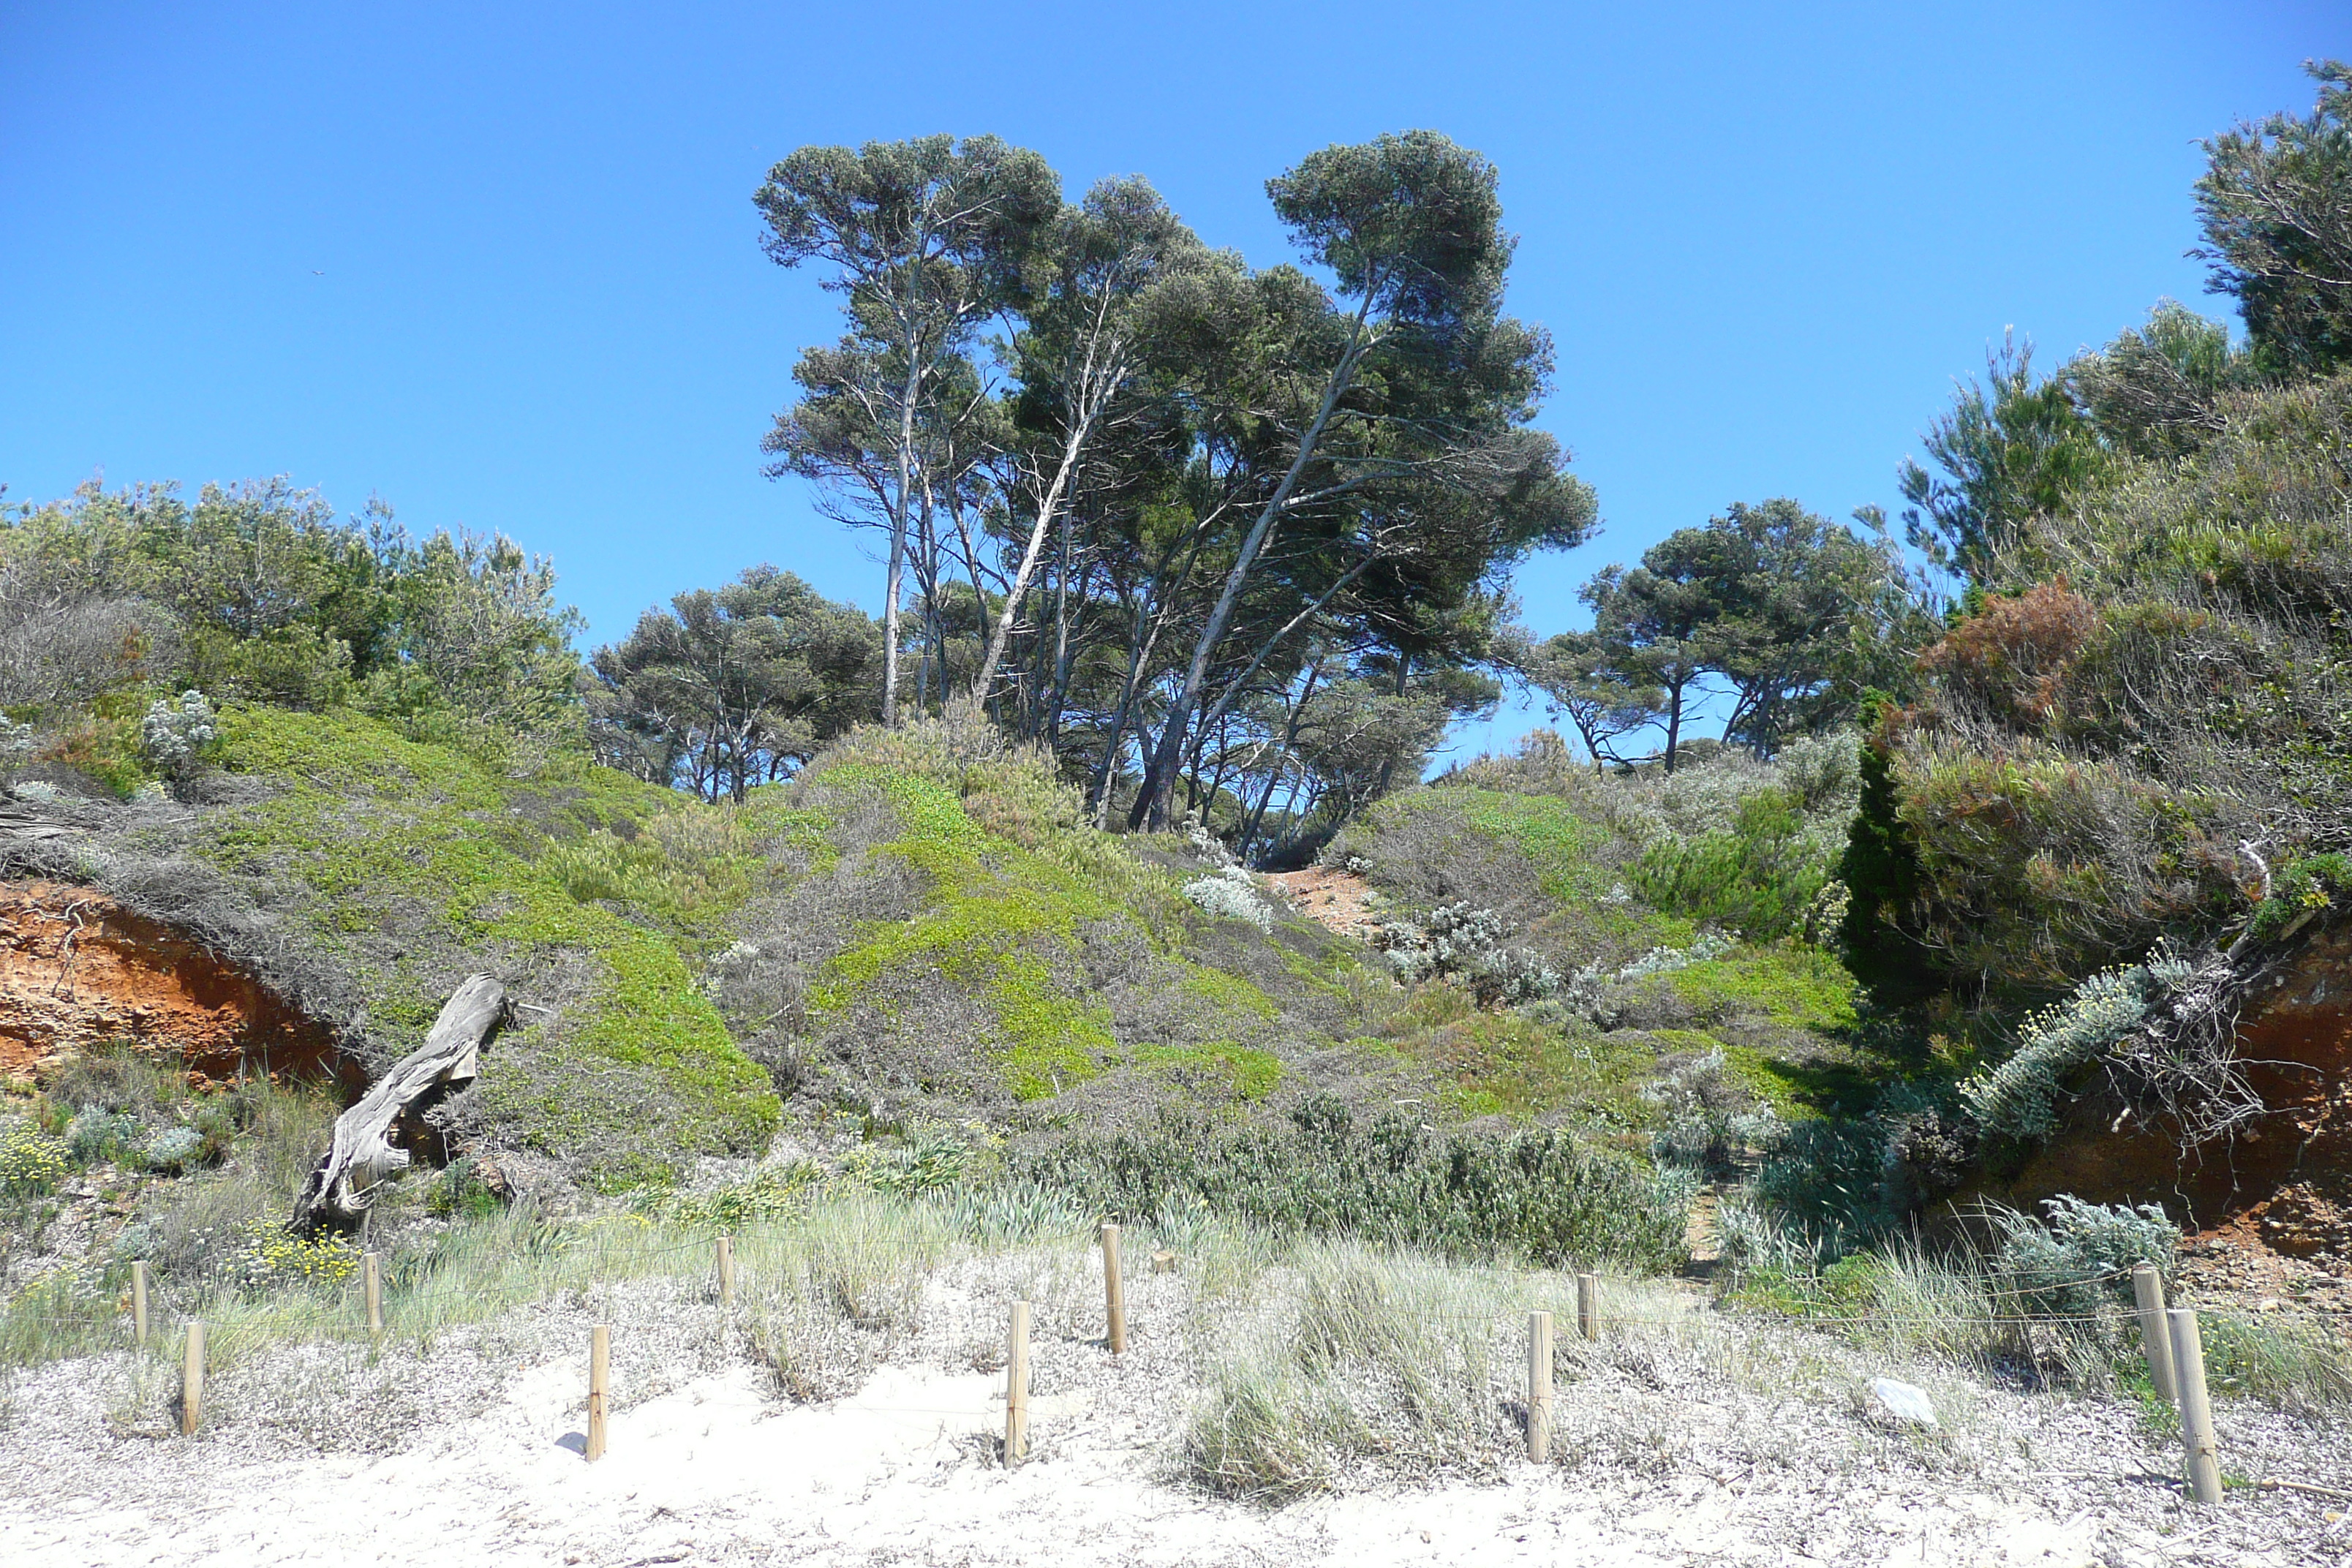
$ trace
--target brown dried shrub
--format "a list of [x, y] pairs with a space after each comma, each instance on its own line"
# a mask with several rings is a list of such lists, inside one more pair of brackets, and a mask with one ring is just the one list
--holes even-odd
[[2099, 622], [2096, 609], [2062, 579], [2034, 587], [2015, 597], [1993, 598], [1921, 656], [1920, 669], [1935, 680], [1937, 701], [1962, 715], [2024, 731], [2042, 731], [2062, 710], [2065, 678]]

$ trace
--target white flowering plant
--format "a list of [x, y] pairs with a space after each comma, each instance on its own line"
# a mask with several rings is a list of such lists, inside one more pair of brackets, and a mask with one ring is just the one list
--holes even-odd
[[1261, 931], [1270, 931], [1274, 914], [1271, 905], [1259, 896], [1254, 878], [1240, 866], [1228, 866], [1217, 874], [1187, 882], [1181, 891], [1187, 900], [1213, 916], [1246, 921]]
[[142, 758], [158, 772], [171, 778], [183, 778], [193, 769], [203, 750], [218, 735], [215, 711], [200, 690], [191, 689], [184, 691], [175, 703], [168, 699], [157, 699], [142, 721], [141, 745]]

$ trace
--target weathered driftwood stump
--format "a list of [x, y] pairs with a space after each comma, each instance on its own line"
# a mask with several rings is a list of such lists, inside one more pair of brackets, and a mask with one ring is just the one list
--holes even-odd
[[469, 975], [445, 1005], [422, 1047], [401, 1060], [335, 1122], [331, 1145], [310, 1173], [296, 1205], [292, 1223], [298, 1229], [345, 1228], [356, 1223], [371, 1205], [377, 1185], [412, 1163], [409, 1152], [391, 1142], [390, 1130], [404, 1113], [420, 1112], [477, 1078], [480, 1055], [508, 1019], [508, 999], [502, 984], [488, 974]]

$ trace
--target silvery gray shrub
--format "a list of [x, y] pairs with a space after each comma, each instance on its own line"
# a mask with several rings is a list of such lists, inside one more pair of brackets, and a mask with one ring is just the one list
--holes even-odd
[[182, 777], [193, 765], [203, 747], [215, 738], [217, 731], [215, 711], [201, 691], [190, 689], [183, 693], [176, 705], [169, 700], [157, 699], [142, 721], [142, 755], [152, 767], [170, 777]]
[[174, 1173], [184, 1171], [195, 1162], [202, 1151], [204, 1139], [194, 1128], [175, 1126], [160, 1131], [140, 1146], [138, 1153], [141, 1163], [153, 1171]]
[[1182, 887], [1181, 893], [1190, 901], [1213, 916], [1244, 921], [1263, 931], [1270, 930], [1274, 910], [1257, 893], [1249, 873], [1238, 866], [1229, 866], [1216, 875], [1195, 879]]

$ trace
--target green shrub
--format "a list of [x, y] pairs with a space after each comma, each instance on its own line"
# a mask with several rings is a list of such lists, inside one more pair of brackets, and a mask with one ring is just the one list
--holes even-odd
[[2206, 847], [2229, 829], [2230, 803], [2145, 775], [2116, 759], [2081, 756], [2030, 738], [1990, 754], [1945, 736], [1908, 738], [1897, 760], [1903, 827], [1919, 859], [1918, 931], [1946, 973], [1980, 978], [2014, 991], [2053, 989], [2150, 946], [2170, 931], [2213, 927], [2242, 905]]
[[1885, 1181], [1887, 1131], [1874, 1117], [1822, 1117], [1791, 1122], [1767, 1152], [1751, 1184], [1756, 1196], [1770, 1211], [1811, 1238], [1821, 1260], [1834, 1260], [1888, 1234], [1901, 1218], [1890, 1204]]
[[581, 903], [606, 902], [625, 907], [680, 933], [707, 938], [719, 934], [726, 919], [755, 891], [770, 870], [744, 811], [726, 806], [711, 806], [681, 798], [672, 808], [622, 835], [606, 828], [548, 849], [539, 868]]
[[[824, 1078], [846, 1096], [920, 1094], [1005, 1115], [1122, 1069], [1141, 1069], [1155, 1094], [1181, 1077], [1188, 1091], [1249, 1099], [1270, 1090], [1283, 1066], [1256, 1044], [1280, 1022], [1264, 985], [1298, 987], [1289, 948], [1200, 917], [1180, 894], [1181, 881], [1132, 845], [1084, 825], [1079, 800], [1041, 751], [1016, 745], [967, 713], [888, 730], [861, 729], [805, 769], [793, 797], [833, 819], [839, 864], [883, 896], [878, 905], [837, 884], [846, 941], [815, 955], [799, 1002]], [[1147, 985], [1158, 1012], [1145, 1028], [1123, 1028]]]
[[1344, 1235], [1463, 1257], [1523, 1257], [1549, 1266], [1572, 1260], [1657, 1270], [1678, 1267], [1686, 1256], [1685, 1220], [1693, 1183], [1676, 1173], [1654, 1173], [1623, 1156], [1594, 1150], [1564, 1132], [1548, 1130], [1505, 1136], [1434, 1132], [1414, 1119], [1390, 1113], [1364, 1122], [1337, 1100], [1318, 1099], [1303, 1103], [1281, 1124], [1237, 1128], [1172, 1120], [1147, 1131], [1085, 1137], [1014, 1163], [1015, 1174], [1071, 1193], [1105, 1212], [1155, 1223], [1199, 1207], [1283, 1233]]
[[110, 1111], [96, 1106], [87, 1106], [76, 1115], [67, 1128], [64, 1142], [70, 1158], [84, 1163], [123, 1158], [135, 1147], [142, 1129], [137, 1117]]
[[89, 713], [40, 752], [43, 759], [59, 762], [102, 784], [127, 799], [153, 778], [142, 755], [141, 721], [151, 697], [143, 689], [108, 692], [92, 700]]
[[1855, 977], [1882, 1005], [1897, 1006], [1920, 1000], [1937, 989], [1937, 978], [1928, 952], [1905, 925], [1920, 888], [1920, 861], [1899, 814], [1900, 795], [1888, 744], [1874, 738], [1861, 750], [1859, 802], [1837, 874], [1849, 897], [1838, 931], [1838, 945]]
[[502, 1206], [500, 1200], [480, 1178], [471, 1158], [460, 1157], [444, 1168], [430, 1183], [425, 1191], [426, 1211], [439, 1217], [483, 1219], [496, 1214]]
[[2168, 1278], [2174, 1266], [2181, 1232], [2157, 1205], [2102, 1205], [2063, 1194], [2045, 1201], [2046, 1222], [2011, 1209], [1996, 1207], [1990, 1212], [1997, 1244], [1991, 1267], [2018, 1310], [2058, 1316], [2095, 1314], [2103, 1304], [2127, 1302], [2134, 1297], [2128, 1272], [2137, 1264], [2147, 1263]]
[[1630, 878], [1634, 889], [1656, 908], [1706, 923], [1725, 926], [1754, 941], [1766, 942], [1801, 933], [1806, 916], [1830, 879], [1830, 870], [1812, 838], [1798, 800], [1786, 791], [1768, 788], [1740, 800], [1730, 827], [1690, 838], [1663, 838], [1646, 850]]

